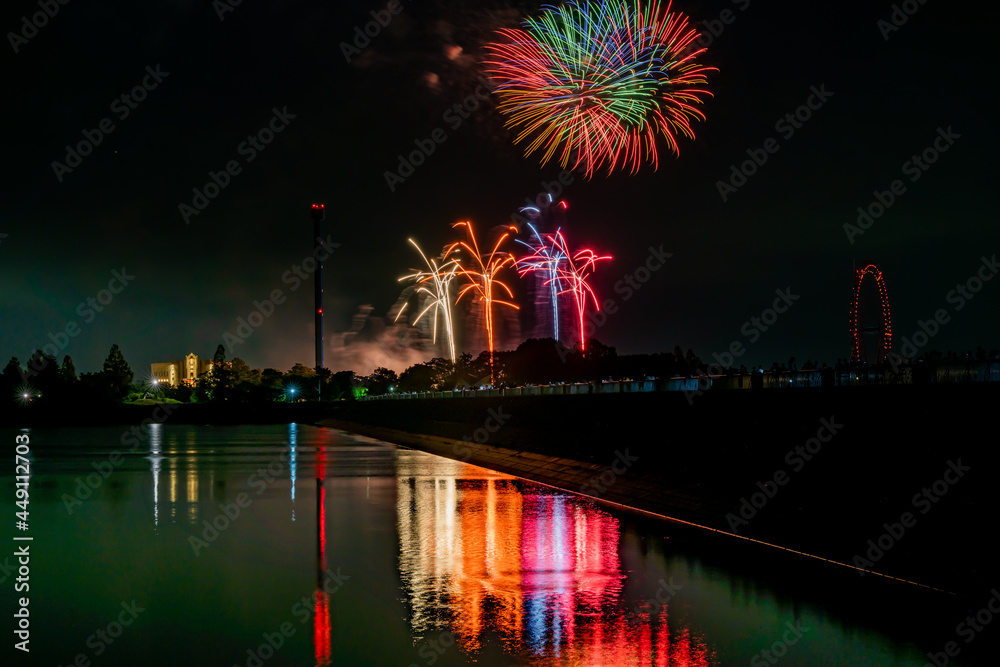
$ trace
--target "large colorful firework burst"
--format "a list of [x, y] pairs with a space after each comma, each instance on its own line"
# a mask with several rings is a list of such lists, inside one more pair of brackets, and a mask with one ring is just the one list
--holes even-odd
[[557, 156], [562, 167], [582, 168], [588, 178], [605, 166], [609, 174], [627, 166], [634, 174], [644, 162], [658, 166], [657, 135], [663, 135], [671, 152], [679, 155], [678, 134], [694, 139], [691, 122], [706, 118], [697, 107], [708, 94], [706, 74], [716, 68], [700, 66], [695, 60], [704, 50], [693, 43], [700, 36], [688, 23], [687, 15], [662, 9], [657, 1], [643, 3], [632, 0], [597, 0], [585, 3], [569, 2], [559, 7], [547, 7], [541, 16], [526, 20], [522, 29], [501, 29], [501, 41], [488, 45], [487, 70], [498, 84], [499, 110], [508, 116], [507, 127], [519, 129], [515, 142], [528, 141], [526, 155], [542, 150], [542, 165]]

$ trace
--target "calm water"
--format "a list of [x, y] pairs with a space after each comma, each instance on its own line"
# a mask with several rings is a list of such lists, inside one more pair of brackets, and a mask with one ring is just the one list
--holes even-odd
[[[5, 541], [13, 534], [30, 534], [31, 656], [3, 647], [19, 664], [166, 665], [369, 665], [411, 667], [438, 665], [924, 665], [926, 655], [902, 633], [884, 634], [830, 610], [843, 604], [811, 590], [813, 579], [795, 574], [797, 595], [726, 562], [717, 545], [677, 533], [673, 527], [615, 514], [576, 497], [473, 466], [328, 429], [294, 425], [266, 427], [194, 427], [158, 425], [133, 453], [121, 445], [122, 428], [31, 430], [32, 461], [30, 530], [16, 532], [13, 502], [3, 501], [0, 518]], [[14, 574], [1, 573], [6, 637], [10, 638]], [[5, 493], [14, 494], [12, 462], [1, 471]], [[6, 452], [15, 432], [1, 431]], [[109, 458], [116, 449], [126, 452], [123, 462]]]

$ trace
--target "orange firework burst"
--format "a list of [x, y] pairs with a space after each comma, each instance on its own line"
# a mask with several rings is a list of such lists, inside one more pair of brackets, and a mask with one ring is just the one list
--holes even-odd
[[459, 273], [467, 279], [468, 283], [459, 291], [456, 302], [460, 301], [465, 294], [475, 292], [484, 306], [487, 343], [490, 359], [491, 385], [495, 383], [493, 356], [494, 352], [493, 323], [492, 308], [494, 304], [518, 308], [514, 303], [496, 298], [495, 294], [499, 291], [501, 297], [505, 294], [513, 300], [513, 291], [496, 276], [507, 266], [513, 267], [517, 261], [511, 253], [499, 251], [500, 247], [509, 235], [509, 231], [502, 234], [488, 255], [481, 254], [471, 223], [467, 221], [454, 223], [453, 228], [465, 226], [470, 241], [461, 241], [454, 243], [446, 249], [443, 260], [447, 260], [451, 254], [461, 248], [467, 252], [470, 257], [459, 259]]

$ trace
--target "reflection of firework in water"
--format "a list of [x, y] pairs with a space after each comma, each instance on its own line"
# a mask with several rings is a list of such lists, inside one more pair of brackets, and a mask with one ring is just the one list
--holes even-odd
[[[439, 266], [437, 260], [429, 259], [413, 239], [407, 239], [420, 254], [428, 268], [428, 271], [416, 271], [398, 280], [414, 279], [419, 285], [416, 293], [428, 296], [429, 304], [418, 315], [412, 324], [416, 325], [427, 312], [433, 309], [433, 341], [437, 343], [438, 319], [440, 315], [452, 363], [456, 361], [453, 321], [450, 298], [450, 284], [459, 269], [459, 260], [454, 259]], [[405, 309], [405, 303], [396, 316], [396, 321]]]
[[402, 451], [397, 463], [397, 525], [401, 590], [410, 610], [410, 629], [414, 636], [436, 636], [448, 630], [462, 651], [477, 654], [497, 635], [511, 664], [530, 665], [679, 665], [705, 667], [719, 664], [718, 654], [702, 630], [689, 626], [663, 602], [663, 579], [654, 599], [633, 597], [626, 582], [637, 574], [627, 573], [623, 564], [653, 557], [644, 538], [629, 534], [615, 517], [576, 498], [523, 485], [509, 476], [443, 458], [434, 468]]
[[529, 140], [526, 155], [541, 149], [543, 164], [557, 156], [562, 167], [582, 167], [589, 178], [599, 168], [614, 169], [629, 166], [633, 174], [644, 161], [657, 165], [656, 135], [663, 135], [671, 152], [678, 153], [677, 133], [693, 139], [691, 120], [705, 120], [697, 106], [707, 94], [705, 73], [716, 69], [699, 65], [693, 59], [704, 51], [692, 44], [698, 35], [683, 14], [661, 9], [656, 1], [644, 5], [633, 0], [598, 0], [588, 3], [570, 2], [557, 8], [550, 7], [539, 17], [526, 20], [522, 29], [500, 29], [501, 42], [487, 45], [490, 55], [485, 65], [498, 83], [499, 110], [508, 116], [507, 126], [520, 129], [516, 141]]
[[553, 277], [546, 281], [547, 285], [558, 284], [560, 288], [557, 295], [570, 294], [574, 302], [576, 314], [578, 320], [581, 351], [585, 350], [584, 314], [588, 296], [592, 299], [596, 310], [600, 310], [599, 301], [586, 279], [595, 270], [597, 261], [612, 259], [610, 256], [599, 256], [591, 249], [581, 249], [574, 254], [570, 252], [564, 236], [558, 229], [554, 234], [546, 234], [544, 243], [539, 237], [539, 244], [535, 248], [535, 253], [519, 260], [522, 275], [528, 272], [536, 270], [551, 272]]
[[496, 278], [503, 268], [516, 265], [512, 254], [498, 251], [510, 232], [501, 234], [489, 255], [483, 255], [480, 251], [470, 222], [458, 222], [452, 227], [465, 227], [469, 237], [469, 242], [462, 241], [454, 243], [444, 252], [445, 260], [461, 248], [468, 252], [469, 258], [465, 264], [459, 264], [459, 271], [469, 282], [460, 290], [456, 299], [456, 304], [466, 293], [475, 292], [484, 308], [487, 343], [490, 360], [491, 384], [495, 383], [493, 363], [494, 343], [493, 318], [493, 304], [508, 306], [517, 310], [518, 306], [511, 302], [496, 298], [495, 292], [499, 291], [501, 298], [505, 293], [509, 299], [513, 299], [513, 293], [509, 287]]

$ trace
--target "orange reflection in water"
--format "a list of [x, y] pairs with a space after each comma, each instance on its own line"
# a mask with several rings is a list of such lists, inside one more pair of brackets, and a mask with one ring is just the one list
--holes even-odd
[[484, 648], [484, 636], [498, 635], [506, 652], [524, 656], [533, 665], [630, 665], [702, 667], [717, 664], [702, 637], [668, 619], [667, 608], [627, 617], [619, 552], [620, 525], [611, 515], [568, 495], [545, 492], [531, 485], [525, 487], [514, 478], [458, 462], [435, 460], [433, 465], [403, 456], [399, 462], [397, 507], [400, 541], [400, 571], [410, 606], [414, 636], [428, 637], [449, 629], [464, 652], [474, 653]]

